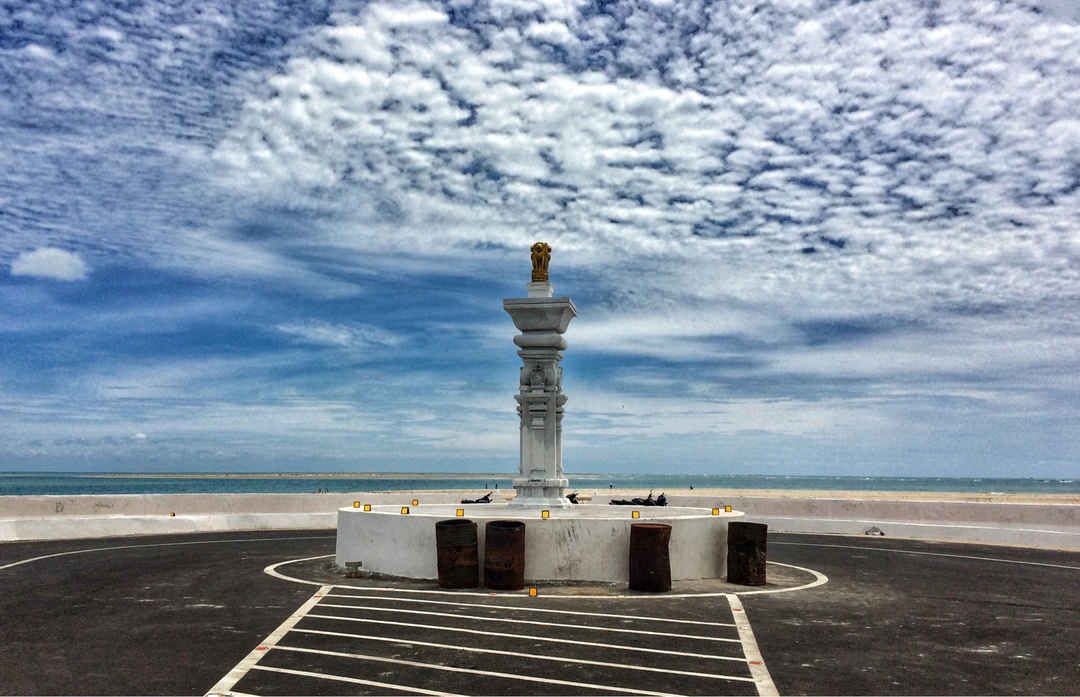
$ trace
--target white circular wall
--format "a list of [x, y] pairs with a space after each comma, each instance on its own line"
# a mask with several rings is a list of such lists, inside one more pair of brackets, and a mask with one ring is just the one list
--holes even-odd
[[[455, 517], [456, 508], [465, 509], [465, 517], [477, 522], [479, 562], [483, 569], [485, 524], [491, 520], [518, 520], [526, 523], [525, 579], [529, 581], [571, 581], [628, 582], [630, 524], [637, 522], [659, 522], [673, 526], [669, 548], [672, 581], [726, 577], [727, 523], [744, 514], [740, 511], [712, 515], [708, 508], [610, 506], [584, 504], [550, 512], [550, 517], [542, 520], [540, 510], [509, 508], [504, 504], [477, 504], [473, 505], [424, 505], [412, 507], [407, 515], [400, 514], [401, 506], [377, 505], [367, 512], [357, 508], [341, 508], [338, 513], [336, 563], [343, 568], [346, 562], [362, 562], [363, 570], [389, 575], [427, 579], [437, 579], [435, 522]], [[640, 519], [631, 518], [633, 510], [639, 511]]]

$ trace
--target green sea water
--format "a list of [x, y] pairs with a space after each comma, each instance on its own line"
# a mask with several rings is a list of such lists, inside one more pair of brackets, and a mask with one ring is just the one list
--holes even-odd
[[[456, 489], [489, 490], [512, 488], [511, 475], [477, 475], [469, 479], [439, 477], [438, 473], [397, 478], [390, 475], [375, 477], [291, 477], [270, 473], [260, 476], [246, 475], [242, 478], [198, 477], [91, 476], [84, 473], [30, 473], [0, 472], [0, 495], [162, 494], [167, 493], [294, 493]], [[602, 474], [574, 476], [569, 476], [571, 489], [623, 488], [665, 490], [696, 488], [818, 490], [1073, 494], [1080, 493], [1080, 480], [1072, 478], [988, 478], [730, 475]]]

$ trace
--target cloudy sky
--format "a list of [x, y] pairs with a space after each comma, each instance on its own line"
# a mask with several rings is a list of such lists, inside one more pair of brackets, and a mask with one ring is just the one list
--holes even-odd
[[1080, 8], [1073, 0], [724, 0], [477, 0], [437, 2], [35, 2], [0, 8], [0, 470], [517, 470], [515, 331], [500, 301], [525, 294], [531, 242], [549, 241], [556, 294], [572, 296], [580, 312], [567, 334], [565, 456], [567, 471], [1076, 477], [1080, 463]]

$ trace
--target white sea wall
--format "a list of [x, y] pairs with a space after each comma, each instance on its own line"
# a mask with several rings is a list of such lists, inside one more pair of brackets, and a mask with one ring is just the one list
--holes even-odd
[[468, 492], [424, 492], [402, 491], [381, 493], [365, 492], [327, 493], [228, 493], [77, 495], [0, 496], [0, 517], [35, 517], [133, 515], [179, 515], [245, 513], [304, 513], [333, 511], [357, 501], [376, 503], [407, 503], [418, 496], [423, 502], [440, 503], [455, 503]]
[[771, 532], [867, 535], [926, 540], [966, 542], [1059, 549], [1080, 549], [1080, 505], [1053, 503], [1016, 503], [933, 500], [931, 492], [922, 500], [895, 499], [887, 500], [786, 496], [668, 496], [671, 505], [688, 506], [731, 506], [746, 513], [745, 521], [767, 523]]
[[476, 496], [469, 492], [420, 492], [403, 491], [383, 493], [361, 492], [317, 494], [145, 494], [0, 496], [0, 541], [91, 538], [121, 536], [250, 530], [335, 529], [338, 508], [352, 505], [356, 501], [374, 504], [410, 504], [415, 497], [423, 503], [458, 503], [464, 495]]
[[912, 521], [948, 521], [968, 523], [1011, 524], [1029, 524], [1080, 527], [1080, 505], [1065, 504], [981, 502], [946, 500], [932, 500], [933, 494], [928, 492], [921, 500], [898, 499], [890, 500], [787, 496], [668, 496], [671, 505], [707, 507], [715, 505], [730, 505], [749, 514], [817, 518], [907, 520]]
[[[409, 504], [414, 497], [425, 503], [456, 503], [466, 496], [472, 497], [483, 491], [474, 488], [467, 491], [304, 494], [147, 494], [84, 496], [0, 496], [0, 541], [80, 538], [236, 530], [285, 529], [335, 529], [337, 509], [357, 502], [377, 504]], [[709, 508], [726, 504], [746, 513], [745, 520], [767, 523], [773, 532], [863, 534], [876, 526], [888, 537], [961, 541], [1080, 550], [1080, 504], [1003, 503], [921, 500], [875, 500], [785, 497], [669, 495], [671, 505]], [[602, 504], [609, 491], [597, 491], [593, 502]], [[505, 498], [513, 492], [497, 492], [496, 500]]]

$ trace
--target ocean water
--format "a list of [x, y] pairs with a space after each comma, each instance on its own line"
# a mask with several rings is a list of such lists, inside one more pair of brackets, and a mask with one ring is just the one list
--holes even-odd
[[[148, 494], [153, 493], [296, 493], [450, 489], [490, 490], [512, 488], [511, 474], [502, 478], [480, 475], [470, 479], [445, 479], [436, 473], [420, 478], [359, 477], [297, 478], [267, 474], [263, 476], [238, 478], [146, 477], [117, 475], [107, 477], [91, 476], [81, 473], [26, 473], [0, 472], [0, 495]], [[724, 475], [603, 474], [574, 476], [570, 474], [571, 489], [633, 488], [662, 491], [691, 488], [894, 491], [989, 493], [1043, 493], [1080, 494], [1080, 478], [986, 478]]]

